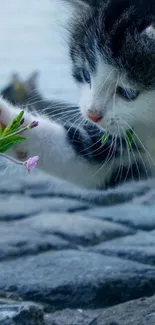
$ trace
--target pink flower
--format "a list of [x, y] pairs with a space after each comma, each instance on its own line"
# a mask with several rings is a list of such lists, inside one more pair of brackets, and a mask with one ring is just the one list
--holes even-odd
[[28, 171], [29, 173], [32, 168], [36, 168], [38, 164], [39, 156], [33, 156], [35, 157], [31, 157], [23, 163], [26, 167]]

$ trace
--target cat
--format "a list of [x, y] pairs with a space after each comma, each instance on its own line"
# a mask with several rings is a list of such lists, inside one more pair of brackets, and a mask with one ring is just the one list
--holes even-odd
[[[21, 78], [21, 76], [17, 73], [12, 74], [7, 84], [2, 89], [0, 93], [2, 97], [9, 101], [13, 105], [22, 107], [24, 110], [26, 106], [31, 109], [31, 111], [37, 112], [44, 111], [45, 115], [47, 113], [51, 118], [63, 123], [68, 122], [66, 121], [71, 119], [72, 123], [76, 121], [78, 110], [79, 114], [78, 119], [81, 115], [77, 106], [58, 101], [54, 100], [48, 100], [44, 98], [39, 89], [38, 85], [39, 71], [33, 71], [25, 80]], [[75, 116], [75, 110], [76, 112], [76, 119]], [[64, 107], [67, 109], [64, 111]]]
[[[40, 113], [36, 114], [28, 110], [25, 113], [24, 124], [30, 123], [36, 118], [39, 122], [39, 127], [25, 134], [26, 138], [25, 142], [8, 151], [8, 154], [20, 159], [24, 159], [29, 156], [40, 155], [39, 167], [48, 173], [76, 184], [88, 188], [105, 188], [116, 185], [127, 180], [147, 178], [149, 176], [154, 176], [155, 170], [155, 129], [154, 125], [155, 119], [155, 32], [154, 28], [155, 16], [155, 4], [153, 0], [102, 0], [94, 1], [67, 0], [69, 5], [76, 6], [70, 28], [69, 47], [72, 64], [72, 71], [73, 77], [80, 87], [81, 95], [77, 111], [83, 117], [80, 123], [71, 123], [68, 118], [68, 123], [59, 123], [53, 117], [49, 118]], [[5, 125], [16, 115], [21, 107], [15, 107], [5, 99], [1, 97], [0, 102], [0, 121]], [[132, 146], [128, 145], [128, 130], [132, 130]], [[64, 103], [64, 109], [72, 111], [72, 106]]]

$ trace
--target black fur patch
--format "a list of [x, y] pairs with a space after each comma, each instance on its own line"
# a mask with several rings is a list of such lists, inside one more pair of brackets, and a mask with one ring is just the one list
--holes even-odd
[[93, 6], [91, 12], [85, 13], [78, 19], [74, 22], [71, 34], [70, 52], [73, 63], [73, 74], [78, 81], [76, 70], [85, 67], [89, 65], [90, 72], [96, 70], [97, 56], [98, 49], [106, 62], [119, 70], [123, 70], [127, 74], [128, 78], [141, 89], [153, 89], [155, 86], [155, 42], [145, 35], [141, 34], [143, 30], [151, 24], [155, 23], [155, 0], [100, 0], [99, 4], [96, 9]]
[[151, 176], [151, 173], [146, 173], [146, 172], [143, 165], [137, 161], [137, 164], [133, 164], [129, 169], [127, 167], [123, 167], [122, 170], [119, 169], [112, 173], [110, 180], [109, 179], [105, 186], [106, 188], [118, 186], [116, 185], [129, 181], [133, 180], [136, 181], [143, 180]]
[[[67, 125], [64, 127], [66, 131], [67, 135], [68, 142], [70, 143], [77, 155], [82, 157], [82, 158], [87, 160], [91, 164], [100, 164], [105, 162], [110, 163], [112, 159], [119, 158], [121, 153], [120, 148], [120, 140], [118, 137], [114, 145], [113, 141], [112, 136], [109, 136], [107, 140], [104, 144], [105, 145], [101, 144], [101, 139], [104, 134], [104, 131], [94, 124], [89, 121], [84, 127], [80, 129], [75, 126]], [[104, 188], [113, 187], [126, 181], [144, 179], [152, 175], [146, 172], [144, 166], [138, 161], [130, 166], [119, 168], [113, 172], [110, 178], [104, 185]], [[122, 148], [125, 152], [127, 150], [126, 143], [125, 139], [121, 139]], [[137, 147], [132, 146], [132, 150], [137, 151]]]
[[[97, 125], [88, 122], [84, 127], [80, 129], [75, 126], [68, 125], [66, 126], [65, 127], [67, 134], [67, 138], [69, 142], [72, 146], [76, 153], [91, 163], [97, 163], [95, 164], [103, 163], [107, 160], [110, 161], [114, 156], [117, 157], [120, 153], [120, 142], [118, 138], [115, 144], [114, 144], [112, 140], [112, 136], [109, 136], [105, 143], [103, 144], [101, 143], [101, 139], [104, 134], [104, 131], [100, 129]], [[124, 141], [124, 145], [125, 147], [125, 143]]]

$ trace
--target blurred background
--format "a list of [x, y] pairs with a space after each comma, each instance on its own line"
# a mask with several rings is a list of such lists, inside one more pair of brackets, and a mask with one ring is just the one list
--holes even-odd
[[32, 71], [37, 70], [40, 72], [39, 81], [38, 85], [43, 95], [49, 98], [69, 100], [76, 103], [78, 96], [76, 87], [72, 80], [70, 72], [70, 63], [68, 58], [67, 35], [65, 28], [69, 17], [72, 11], [62, 6], [58, 0], [6, 0], [4, 1], [0, 0], [0, 88], [4, 87], [10, 79], [11, 73], [16, 72], [20, 73], [21, 77], [26, 78]]

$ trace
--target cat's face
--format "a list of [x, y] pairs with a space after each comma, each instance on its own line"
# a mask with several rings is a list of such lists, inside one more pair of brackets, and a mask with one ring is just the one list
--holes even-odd
[[154, 28], [150, 24], [155, 8], [152, 1], [147, 0], [148, 6], [144, 6], [144, 1], [139, 2], [127, 0], [118, 0], [102, 1], [103, 3], [99, 10], [92, 10], [86, 18], [83, 18], [75, 23], [71, 41], [71, 55], [73, 63], [73, 75], [80, 85], [81, 90], [80, 107], [82, 113], [84, 117], [97, 123], [111, 133], [122, 134], [129, 128], [143, 127], [145, 133], [145, 128], [155, 128], [155, 32]]
[[87, 119], [89, 119], [98, 124], [111, 133], [118, 134], [123, 134], [127, 129], [141, 127], [145, 128], [152, 127], [155, 129], [155, 89], [142, 88], [137, 84], [130, 81], [125, 73], [108, 64], [99, 56], [95, 72], [91, 73], [89, 69], [82, 69], [83, 81], [80, 86], [81, 90], [79, 105], [83, 116]]

